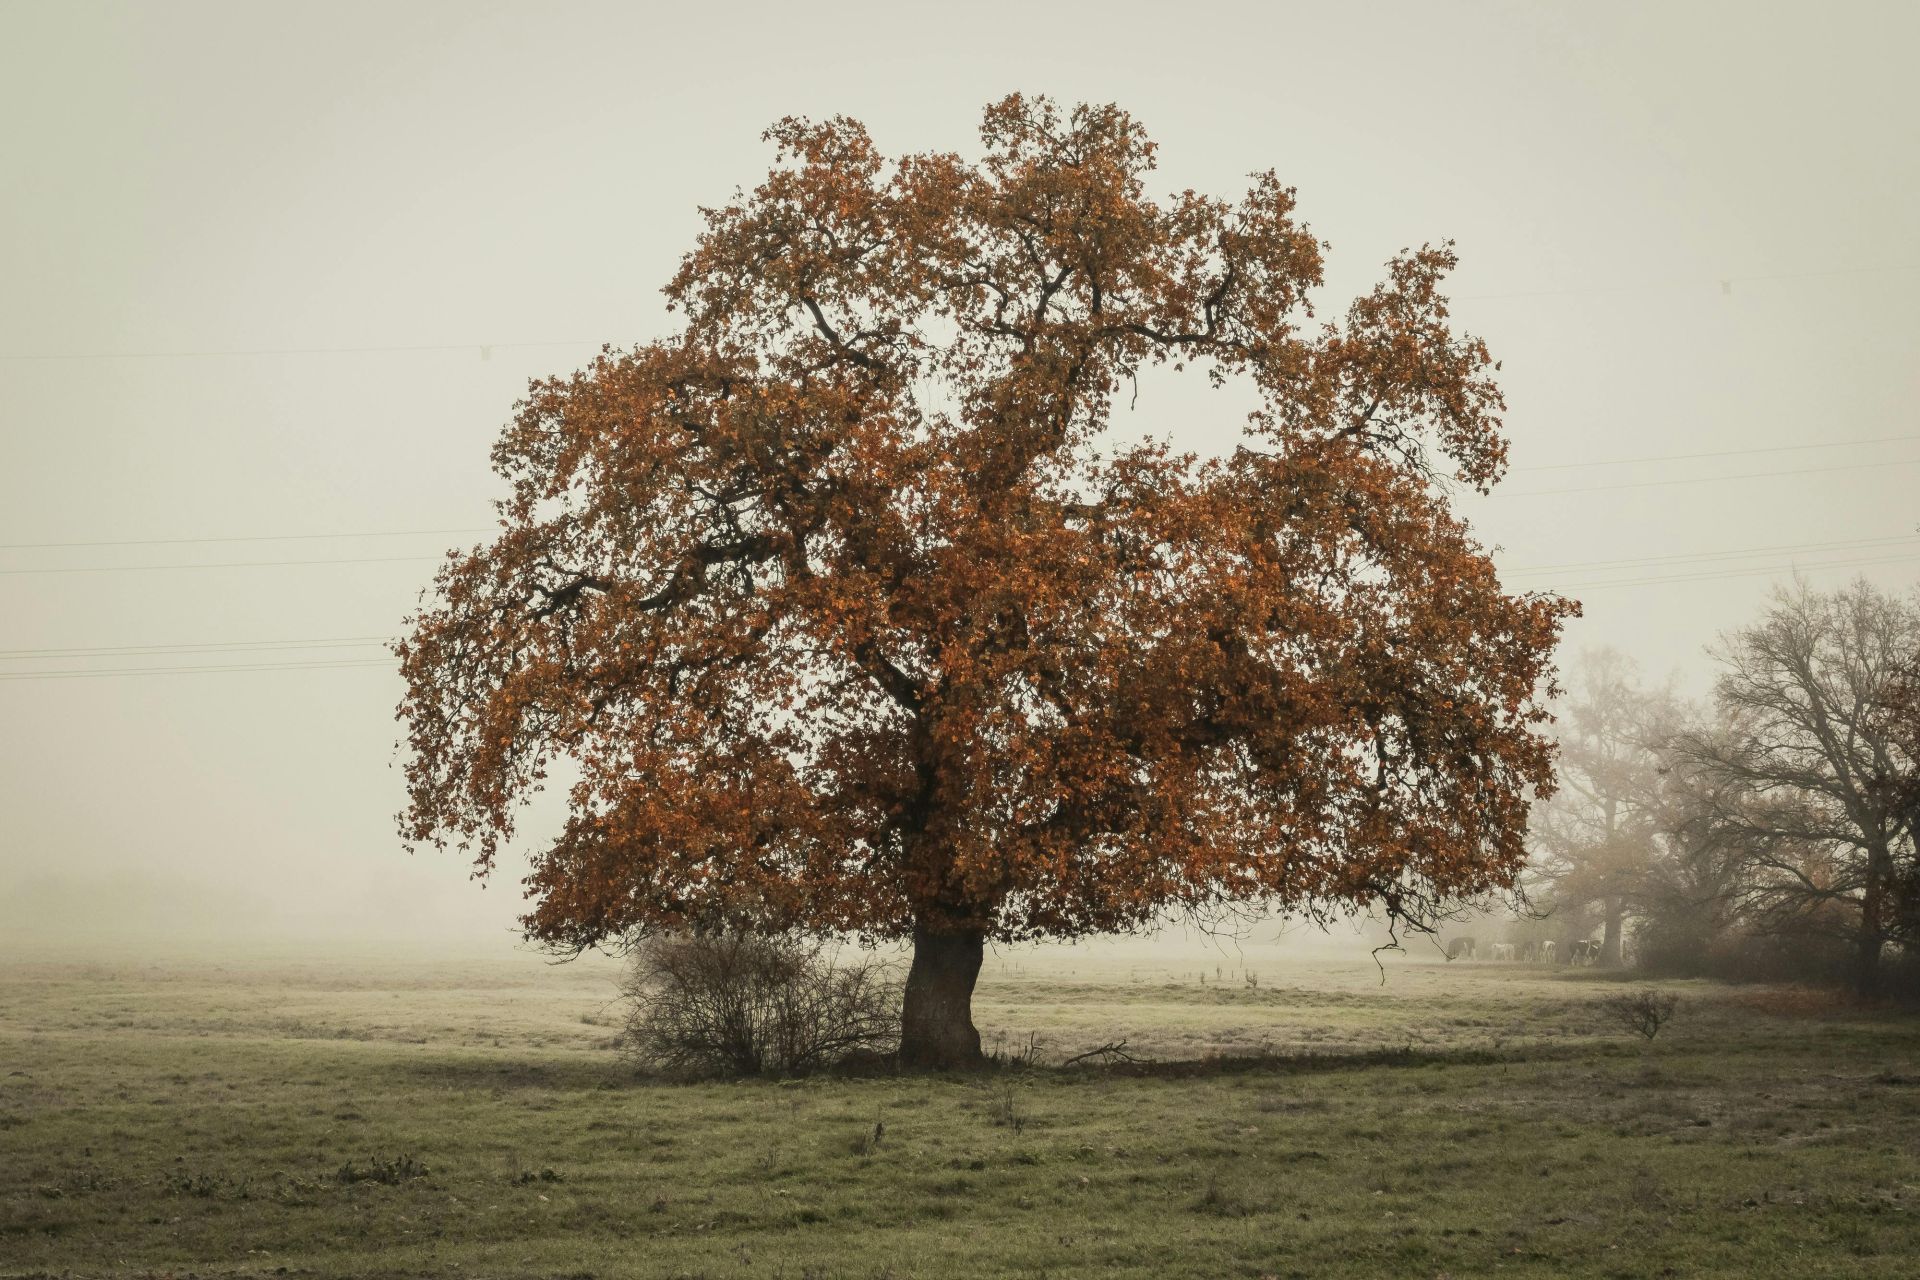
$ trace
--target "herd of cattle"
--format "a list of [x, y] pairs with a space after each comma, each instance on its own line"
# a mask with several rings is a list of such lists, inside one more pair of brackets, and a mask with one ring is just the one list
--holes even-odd
[[1446, 953], [1449, 960], [1475, 960], [1483, 958], [1490, 961], [1528, 963], [1569, 963], [1579, 965], [1592, 965], [1598, 961], [1602, 946], [1600, 941], [1592, 939], [1575, 940], [1562, 947], [1554, 941], [1514, 943], [1510, 942], [1491, 942], [1481, 949], [1475, 938], [1462, 936], [1451, 939], [1447, 944]]

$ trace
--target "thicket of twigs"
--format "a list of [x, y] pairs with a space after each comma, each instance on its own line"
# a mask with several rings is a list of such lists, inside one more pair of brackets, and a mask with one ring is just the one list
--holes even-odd
[[861, 952], [848, 955], [835, 945], [799, 937], [718, 933], [650, 936], [635, 945], [622, 989], [629, 1008], [623, 1041], [630, 1055], [647, 1068], [678, 1076], [751, 1075], [802, 1075], [851, 1062], [890, 1058], [897, 1052], [900, 1029], [901, 982], [895, 968]]
[[1625, 1028], [1649, 1040], [1653, 1040], [1675, 1013], [1679, 1002], [1676, 995], [1648, 988], [1614, 996], [1604, 1001], [1604, 1008]]

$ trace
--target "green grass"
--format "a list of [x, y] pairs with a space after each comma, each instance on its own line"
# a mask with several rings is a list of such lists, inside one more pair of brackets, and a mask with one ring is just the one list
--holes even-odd
[[1914, 1276], [1920, 1268], [1920, 1019], [1780, 993], [1685, 983], [1676, 1021], [1650, 1046], [1610, 1025], [1596, 1001], [1619, 988], [1590, 975], [1517, 966], [1390, 964], [1385, 985], [1372, 966], [1263, 961], [1260, 986], [1121, 966], [1068, 968], [1060, 960], [989, 966], [978, 1007], [989, 1040], [1039, 1034], [1053, 1058], [1120, 1036], [1162, 1065], [1097, 1071], [688, 1085], [643, 1082], [612, 1053], [608, 969], [512, 964], [11, 966], [0, 968], [0, 1275], [803, 1277]]

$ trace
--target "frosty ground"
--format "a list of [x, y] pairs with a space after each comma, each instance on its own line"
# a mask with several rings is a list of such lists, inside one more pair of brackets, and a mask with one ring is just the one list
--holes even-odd
[[[0, 1276], [896, 1277], [1912, 1276], [1920, 1262], [1920, 1018], [1797, 989], [1674, 983], [1680, 1013], [1652, 1044], [1626, 1033], [1601, 1005], [1622, 983], [1599, 971], [1404, 959], [1243, 953], [1053, 950], [990, 957], [975, 1012], [989, 1045], [1015, 1057], [1037, 1042], [1041, 1066], [974, 1075], [681, 1084], [642, 1079], [617, 1051], [611, 963], [394, 955], [68, 959], [14, 955], [0, 965]], [[1064, 1069], [1044, 1065], [1122, 1038], [1138, 1063]]]

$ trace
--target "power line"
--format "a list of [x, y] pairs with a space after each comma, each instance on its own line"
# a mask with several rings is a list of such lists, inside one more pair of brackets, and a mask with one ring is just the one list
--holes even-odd
[[[166, 645], [0, 651], [0, 659], [106, 656], [152, 656], [231, 652], [243, 653], [290, 649], [366, 647], [389, 642], [386, 637], [347, 637], [308, 641], [219, 642], [202, 645]], [[0, 680], [71, 679], [134, 675], [235, 673], [265, 671], [380, 668], [393, 669], [391, 660], [351, 658], [279, 662], [118, 668], [75, 668], [46, 671], [0, 672]], [[1751, 567], [1724, 571], [1653, 576], [1561, 585], [1550, 588], [1558, 592], [1589, 591], [1610, 588], [1726, 580], [1787, 572], [1812, 571], [1920, 562], [1920, 554]], [[1630, 566], [1633, 561], [1614, 562]], [[1757, 552], [1782, 548], [1761, 548]]]
[[[266, 357], [475, 351], [485, 360], [493, 350], [612, 346], [604, 339], [552, 339], [514, 341], [344, 345], [295, 347], [75, 352], [39, 352], [0, 353], [0, 361], [22, 362]], [[1920, 271], [1920, 264], [1897, 264], [1789, 272], [1742, 274], [1675, 282], [1452, 295], [1452, 302], [1682, 291], [1718, 288], [1727, 293], [1734, 284]]]
[[63, 658], [92, 658], [265, 652], [376, 647], [391, 643], [388, 637], [369, 636], [296, 641], [206, 642], [195, 644], [175, 644], [0, 650], [0, 661], [30, 661]]
[[1736, 559], [1780, 552], [1822, 551], [1901, 545], [1920, 540], [1920, 535], [1900, 535], [1855, 540], [1776, 545], [1713, 552], [1681, 553], [1608, 561], [1575, 562], [1517, 567], [1506, 571], [1515, 574], [1559, 573], [1571, 570], [1629, 568], [1676, 562], [1707, 562], [1715, 560]]
[[0, 672], [0, 682], [51, 679], [72, 679], [136, 675], [189, 674], [361, 668], [381, 667], [392, 670], [392, 662], [366, 659], [346, 660], [280, 663], [114, 668], [85, 668], [30, 672]]
[[1549, 588], [1557, 592], [1587, 591], [1612, 587], [1642, 586], [1672, 583], [1709, 581], [1785, 573], [1920, 562], [1920, 555], [1901, 556], [1806, 563], [1792, 563], [1706, 573], [1695, 573], [1611, 580], [1579, 584], [1562, 584]]
[[[467, 536], [496, 532], [494, 527], [455, 528], [213, 536], [53, 542], [29, 542], [0, 544], [0, 551], [231, 543], [429, 536]], [[1690, 453], [1511, 467], [1513, 472], [1557, 470], [1650, 463], [1919, 441], [1920, 433], [1853, 440]], [[1744, 475], [1667, 481], [1650, 481], [1590, 487], [1595, 490], [1667, 483], [1698, 483], [1713, 480], [1750, 478]], [[1882, 463], [1850, 464], [1860, 468], [1884, 465], [1906, 465], [1918, 459]], [[1802, 474], [1798, 471], [1758, 473], [1754, 476]], [[1537, 492], [1558, 493], [1586, 491], [1588, 487]], [[265, 563], [346, 563], [350, 561], [313, 561]], [[169, 568], [178, 566], [127, 566], [115, 568]]]
[[604, 340], [561, 340], [412, 344], [383, 344], [346, 346], [150, 351], [121, 351], [54, 353], [0, 353], [0, 360], [11, 361], [146, 360], [155, 359], [253, 357], [466, 351], [478, 352], [485, 361], [493, 350], [591, 346], [597, 349], [606, 344]]
[[[1740, 550], [1677, 554], [1615, 560], [1527, 566], [1507, 569], [1510, 574], [1531, 575], [1581, 569], [1632, 568], [1666, 563], [1707, 562], [1779, 552], [1837, 550], [1900, 545], [1917, 540], [1912, 536], [1901, 536], [1796, 544], [1777, 544]], [[0, 575], [20, 575], [275, 567], [377, 563], [415, 563], [441, 559], [436, 556], [404, 556], [292, 560], [12, 569], [0, 570]], [[96, 649], [0, 650], [0, 658], [34, 655], [55, 656], [62, 654], [108, 656], [114, 653], [188, 651], [202, 646], [142, 645]], [[343, 644], [385, 643], [388, 637], [351, 637], [302, 642], [209, 642], [208, 653], [227, 648], [275, 648], [330, 647]], [[1753, 478], [1746, 475], [1684, 481], [1646, 482], [1653, 485]], [[1787, 471], [1756, 475], [1791, 475], [1809, 472]], [[1823, 468], [1810, 471], [1843, 470], [1856, 468]], [[1594, 486], [1599, 489], [1629, 486]]]
[[1920, 440], [1920, 435], [1911, 434], [1855, 440], [1761, 447], [1683, 454], [1648, 456], [1633, 458], [1510, 467], [1511, 471], [1543, 471], [1575, 469], [1589, 467], [1625, 465], [1818, 449], [1847, 447]]
[[23, 543], [0, 544], [0, 550], [28, 550], [161, 545], [177, 545], [238, 542], [373, 538], [448, 535], [465, 535], [492, 532], [487, 528], [449, 528], [425, 530], [222, 536], [96, 541]]
[[378, 563], [418, 562], [440, 560], [439, 556], [398, 556], [328, 559], [136, 565], [95, 566], [52, 568], [20, 568], [0, 569], [0, 575], [29, 575], [124, 572], [166, 570], [194, 570]]
[[1578, 486], [1544, 490], [1495, 490], [1490, 496], [1498, 497], [1545, 496], [1651, 487], [1663, 487], [1766, 478], [1820, 474], [1920, 464], [1920, 457], [1831, 466], [1679, 479], [1639, 481], [1590, 486]]
[[1553, 297], [1589, 296], [1677, 292], [1718, 288], [1724, 293], [1731, 293], [1731, 285], [1743, 283], [1837, 277], [1904, 272], [1920, 270], [1920, 264], [1900, 264], [1792, 272], [1760, 273], [1660, 283], [1452, 295], [1450, 301], [1502, 300]]
[[[459, 527], [453, 528], [181, 537], [80, 541], [27, 542], [0, 544], [0, 551], [213, 544], [280, 541], [339, 540], [427, 536], [467, 536], [494, 532], [493, 527]], [[1540, 471], [1664, 462], [1917, 441], [1920, 433], [1853, 440], [1588, 461], [1513, 467], [1512, 471]], [[1666, 484], [1684, 484], [1796, 474], [1810, 474], [1825, 470], [1863, 469], [1883, 465], [1909, 465], [1918, 460], [1897, 460], [1885, 463], [1866, 463], [1837, 467], [1664, 481], [1645, 481], [1540, 491], [1508, 491], [1514, 496], [1592, 491]], [[241, 567], [240, 562], [202, 565], [112, 566], [38, 570], [0, 570], [1, 573], [128, 571], [155, 568]], [[269, 567], [302, 564], [377, 562], [382, 558], [257, 562]]]

